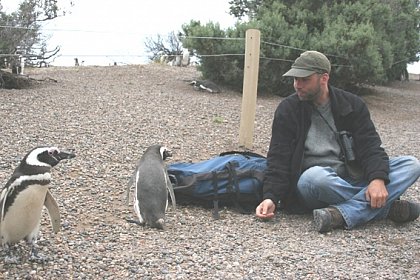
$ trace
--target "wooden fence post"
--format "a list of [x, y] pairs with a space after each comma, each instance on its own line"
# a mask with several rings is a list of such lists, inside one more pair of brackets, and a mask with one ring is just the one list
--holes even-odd
[[256, 106], [259, 64], [260, 46], [260, 31], [255, 29], [250, 29], [246, 31], [245, 59], [244, 70], [243, 90], [239, 138], [239, 145], [248, 149], [252, 149]]

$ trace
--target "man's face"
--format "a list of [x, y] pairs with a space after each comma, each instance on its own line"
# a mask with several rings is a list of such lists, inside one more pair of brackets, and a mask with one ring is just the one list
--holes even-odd
[[315, 73], [307, 77], [295, 77], [294, 80], [294, 87], [297, 93], [300, 100], [305, 101], [313, 101], [317, 100], [322, 93], [321, 90], [321, 84], [322, 74], [319, 74]]

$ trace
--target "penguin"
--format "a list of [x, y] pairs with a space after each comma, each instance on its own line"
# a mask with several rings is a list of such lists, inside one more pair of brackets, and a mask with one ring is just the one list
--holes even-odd
[[189, 84], [193, 86], [195, 90], [200, 91], [207, 91], [211, 93], [220, 93], [221, 91], [221, 90], [214, 82], [207, 80], [199, 81], [201, 80], [194, 80], [189, 83]]
[[[43, 206], [47, 208], [51, 221], [54, 233], [57, 233], [60, 229], [60, 217], [58, 205], [49, 191], [48, 186], [51, 180], [51, 168], [57, 165], [61, 160], [74, 158], [76, 156], [72, 153], [60, 151], [58, 148], [49, 146], [41, 146], [33, 149], [26, 154], [14, 171], [11, 177], [1, 191], [0, 200], [0, 244], [9, 251], [9, 246], [19, 242], [24, 239], [31, 245], [31, 259], [34, 260], [40, 259], [35, 246], [40, 227], [40, 223]], [[15, 258], [7, 255], [6, 262], [18, 262]]]
[[140, 159], [134, 174], [135, 193], [134, 198], [134, 210], [138, 218], [141, 225], [148, 225], [149, 227], [165, 230], [165, 214], [168, 204], [168, 190], [171, 198], [173, 210], [176, 210], [176, 201], [172, 185], [170, 181], [164, 161], [167, 158], [172, 156], [171, 152], [166, 147], [159, 145], [153, 145], [148, 147]]

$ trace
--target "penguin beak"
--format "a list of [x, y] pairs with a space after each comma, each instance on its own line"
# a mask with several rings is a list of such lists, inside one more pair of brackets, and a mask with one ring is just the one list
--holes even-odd
[[168, 150], [165, 150], [163, 154], [163, 158], [164, 160], [169, 157], [172, 157], [172, 152]]
[[65, 159], [70, 159], [75, 157], [76, 155], [72, 153], [68, 152], [64, 152], [62, 151], [58, 153], [56, 157], [59, 161]]

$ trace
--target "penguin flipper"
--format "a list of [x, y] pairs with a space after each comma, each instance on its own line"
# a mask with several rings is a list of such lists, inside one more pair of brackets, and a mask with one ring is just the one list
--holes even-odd
[[54, 233], [58, 233], [60, 230], [60, 222], [61, 224], [60, 217], [59, 206], [48, 189], [45, 199], [44, 204], [48, 211]]
[[169, 192], [172, 204], [172, 207], [175, 212], [176, 209], [176, 200], [172, 184], [170, 182], [169, 177], [168, 177], [167, 188]]
[[0, 225], [1, 223], [1, 222], [4, 218], [4, 211], [8, 196], [9, 196], [10, 192], [14, 191], [13, 190], [10, 186], [11, 183], [14, 178], [13, 176], [2, 190], [0, 198]]
[[135, 174], [134, 172], [132, 176], [131, 176], [129, 181], [127, 185], [126, 194], [126, 201], [127, 205], [129, 205], [130, 195], [131, 186], [134, 184], [135, 180]]
[[131, 187], [135, 184], [137, 184], [136, 175], [137, 177], [137, 172], [139, 164], [139, 162], [137, 162], [135, 170], [129, 180], [126, 191], [126, 202], [128, 206], [129, 204], [130, 197], [130, 193]]
[[3, 216], [4, 208], [7, 196], [6, 198], [6, 192], [5, 188], [2, 192], [0, 202], [0, 226], [1, 224], [2, 219], [3, 221]]

